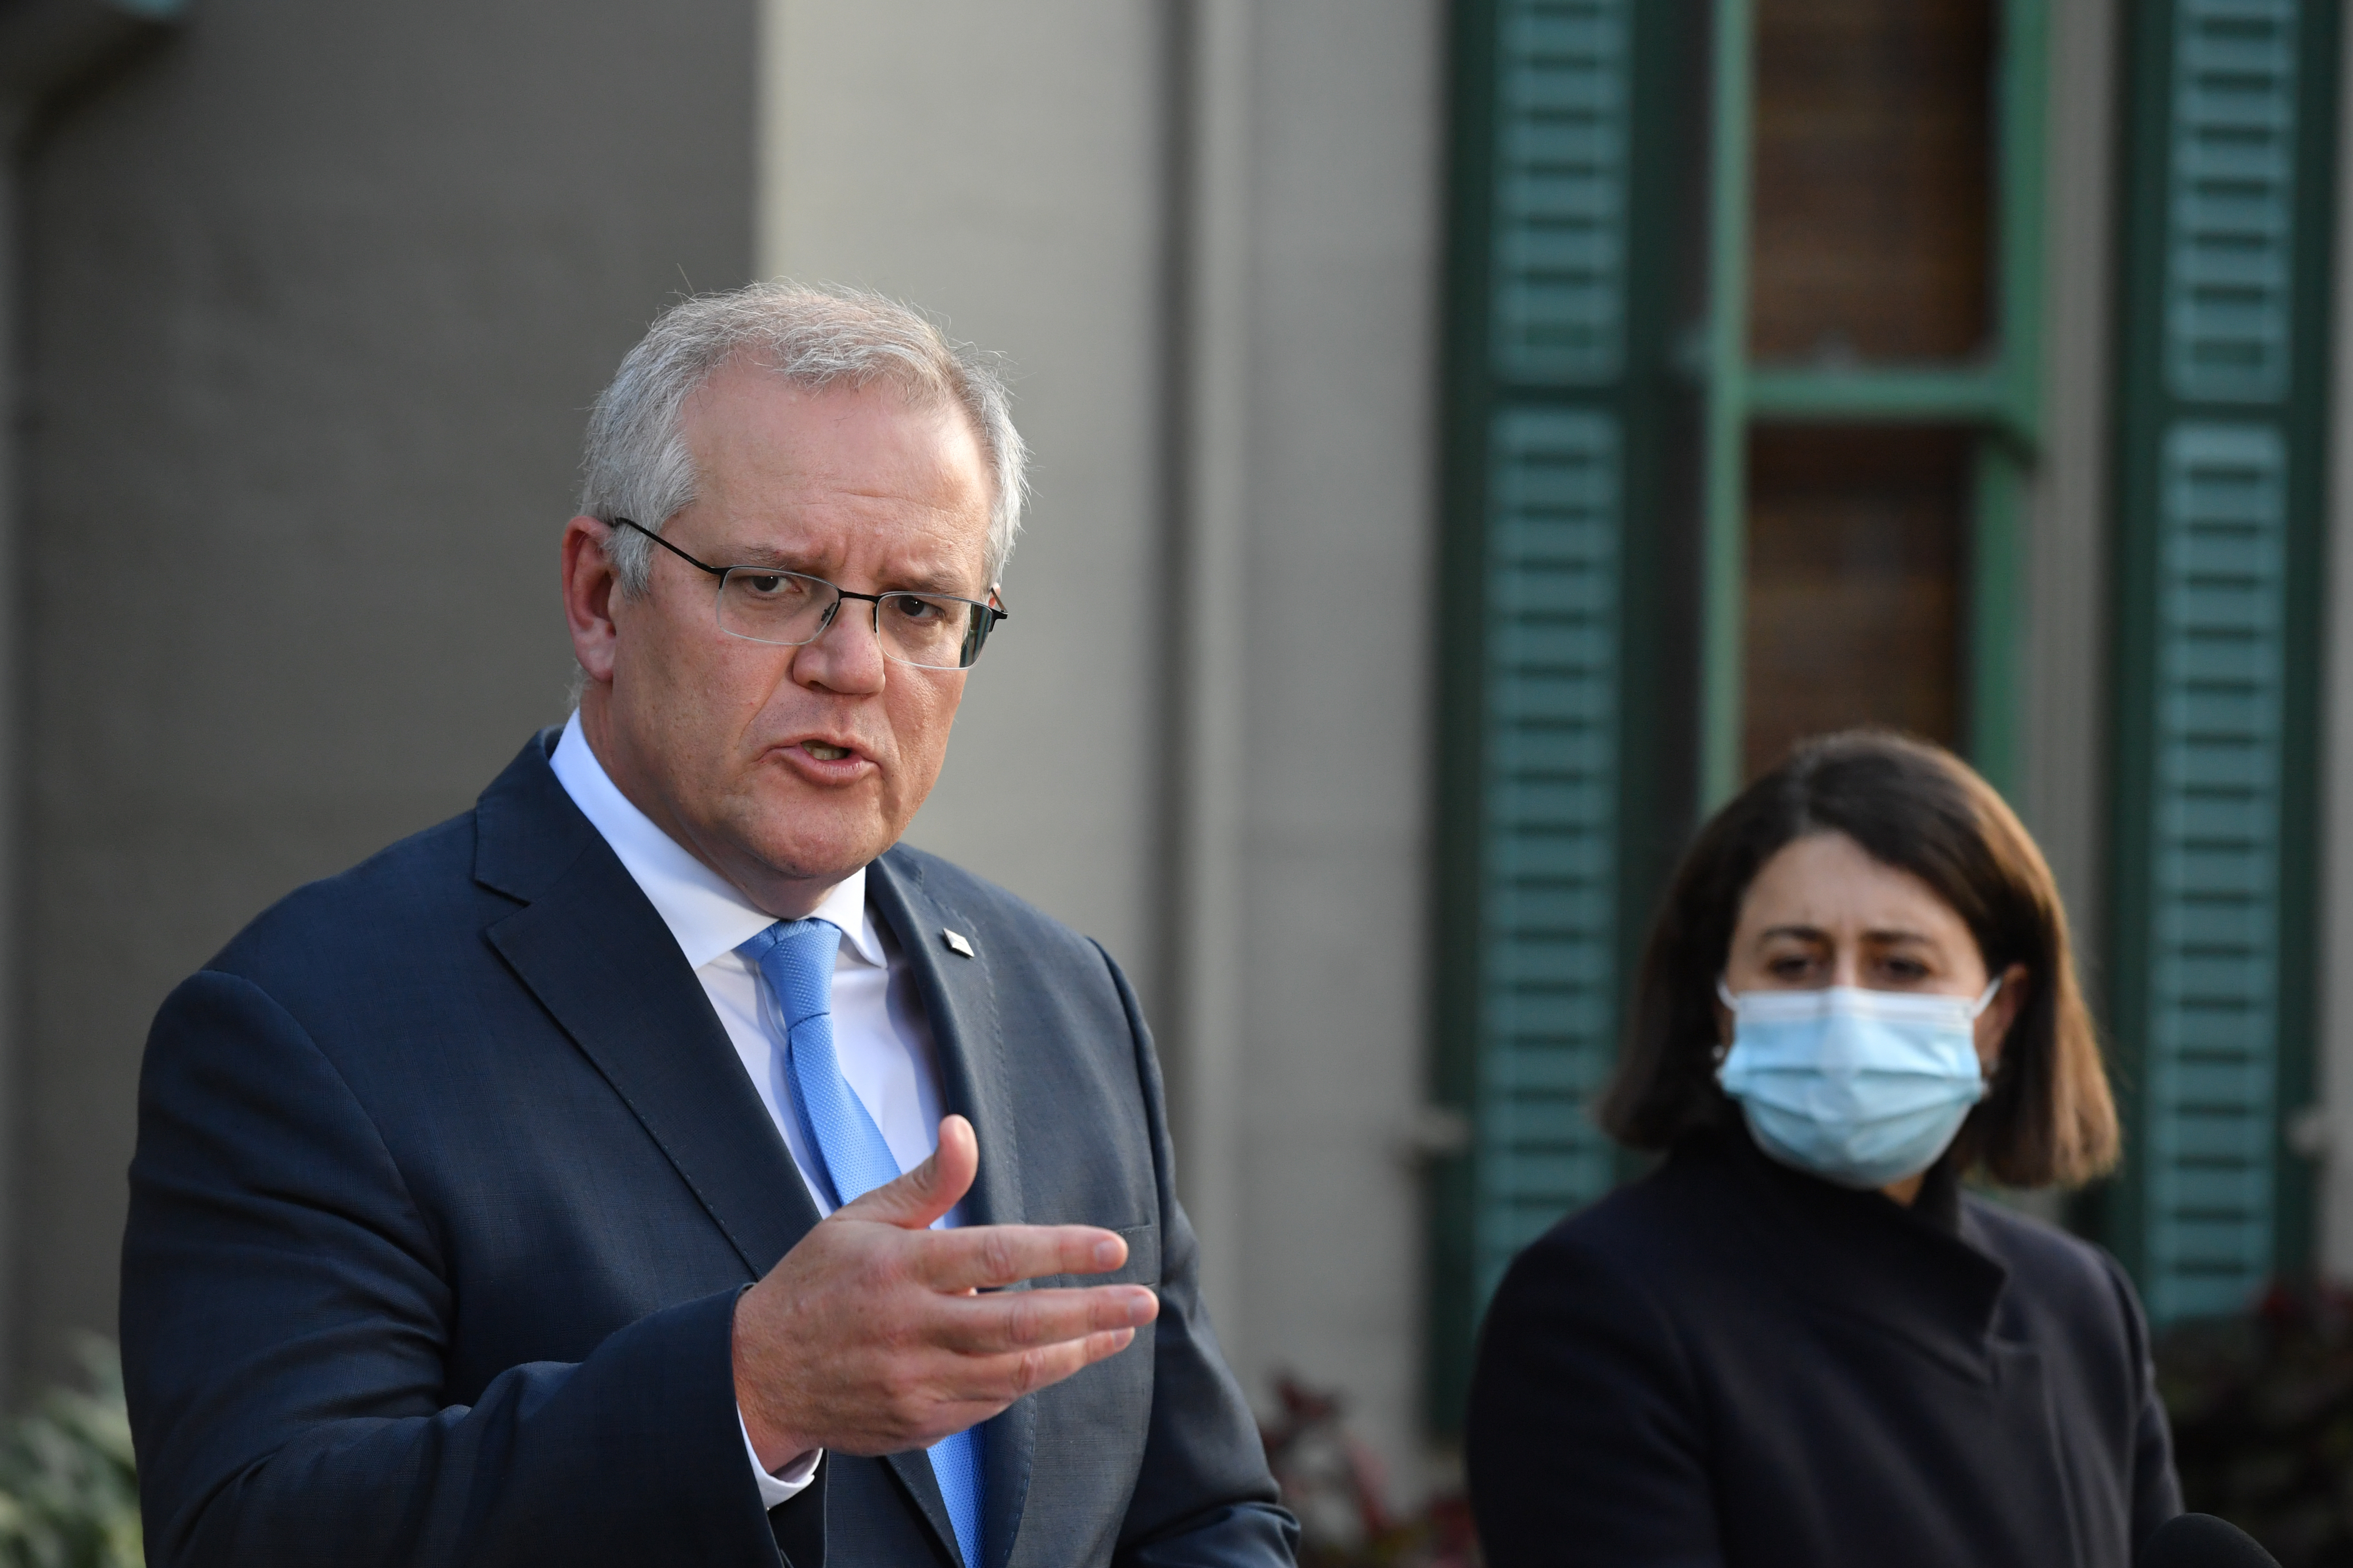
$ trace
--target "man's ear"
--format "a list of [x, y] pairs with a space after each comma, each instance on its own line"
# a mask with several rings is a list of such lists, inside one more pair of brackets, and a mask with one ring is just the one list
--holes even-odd
[[608, 684], [612, 678], [618, 632], [613, 618], [613, 601], [618, 587], [617, 576], [606, 555], [605, 543], [613, 531], [611, 525], [585, 514], [569, 520], [561, 545], [561, 584], [567, 623], [578, 664], [592, 683]]

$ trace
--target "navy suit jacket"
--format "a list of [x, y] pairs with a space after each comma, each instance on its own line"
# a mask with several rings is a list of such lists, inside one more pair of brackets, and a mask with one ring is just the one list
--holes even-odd
[[[802, 1495], [764, 1514], [736, 1419], [730, 1359], [734, 1301], [818, 1221], [791, 1158], [667, 926], [551, 773], [552, 730], [531, 742], [471, 811], [277, 904], [165, 1001], [147, 1043], [122, 1268], [121, 1332], [150, 1558], [160, 1568], [203, 1564], [590, 1564], [958, 1563], [953, 1532], [925, 1456], [828, 1457]], [[1127, 1266], [1088, 1280], [1155, 1285], [1163, 1310], [1128, 1349], [1015, 1405], [986, 1426], [985, 1565], [1288, 1563], [1293, 1542], [1245, 1401], [1220, 1358], [1198, 1292], [1196, 1242], [1176, 1196], [1160, 1078], [1138, 1005], [1119, 970], [1095, 944], [944, 860], [901, 847], [869, 869], [869, 896], [913, 969], [935, 1043], [945, 1106], [971, 1119], [981, 1151], [972, 1223], [1092, 1223], [1126, 1237]], [[971, 957], [947, 948], [944, 928], [969, 938]]]

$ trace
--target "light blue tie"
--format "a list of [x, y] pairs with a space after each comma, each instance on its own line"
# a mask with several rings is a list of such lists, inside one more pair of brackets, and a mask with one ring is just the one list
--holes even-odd
[[[776, 923], [738, 948], [761, 969], [786, 1025], [787, 1076], [796, 1112], [818, 1152], [837, 1208], [902, 1174], [878, 1125], [841, 1073], [834, 1041], [830, 1005], [831, 983], [841, 931], [828, 921], [809, 919]], [[943, 1438], [928, 1451], [965, 1568], [979, 1568], [983, 1475], [979, 1426]]]

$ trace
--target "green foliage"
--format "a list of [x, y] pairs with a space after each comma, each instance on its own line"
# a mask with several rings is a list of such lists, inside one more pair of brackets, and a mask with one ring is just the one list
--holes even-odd
[[118, 1357], [111, 1345], [90, 1338], [79, 1349], [91, 1392], [52, 1389], [34, 1411], [16, 1420], [0, 1442], [0, 1568], [144, 1568], [133, 1453]]

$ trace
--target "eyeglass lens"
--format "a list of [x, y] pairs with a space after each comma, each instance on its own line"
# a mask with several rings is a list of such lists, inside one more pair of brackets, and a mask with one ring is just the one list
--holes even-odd
[[[728, 572], [719, 587], [718, 617], [722, 631], [748, 640], [786, 646], [806, 645], [823, 634], [839, 606], [849, 604], [853, 614], [869, 610], [864, 601], [844, 601], [833, 584], [797, 574], [734, 570]], [[886, 658], [922, 668], [952, 669], [968, 667], [977, 657], [994, 618], [986, 605], [956, 597], [891, 592], [871, 606], [871, 619]]]

